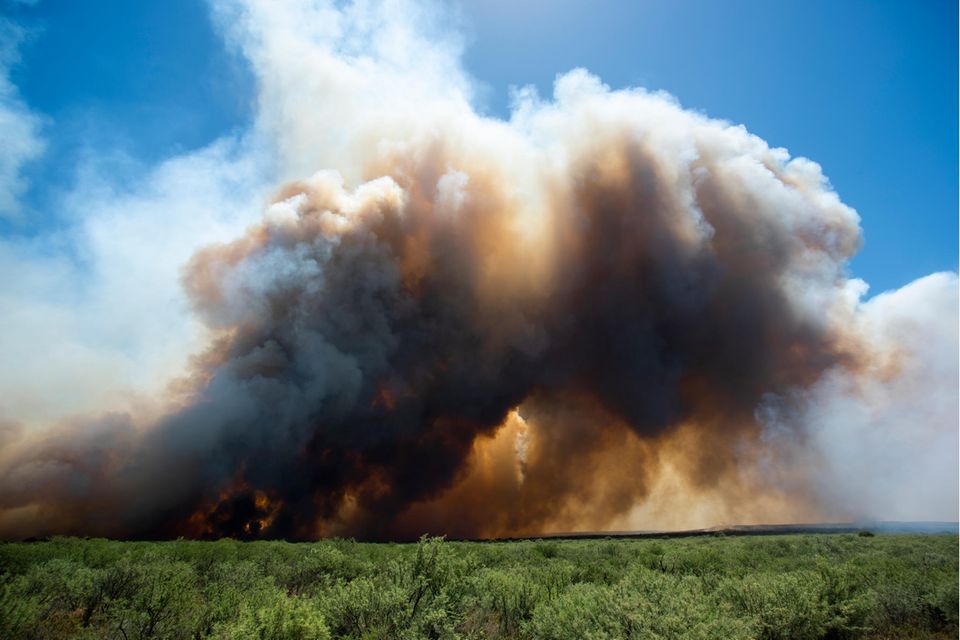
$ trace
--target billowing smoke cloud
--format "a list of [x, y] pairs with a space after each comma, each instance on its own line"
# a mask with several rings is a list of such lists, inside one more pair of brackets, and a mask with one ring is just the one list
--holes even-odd
[[811, 387], [794, 391], [788, 407], [780, 398], [768, 398], [759, 411], [768, 427], [768, 434], [781, 449], [789, 446], [786, 440], [802, 434], [805, 438], [793, 441], [794, 453], [805, 466], [822, 471], [814, 476], [814, 485], [821, 502], [833, 512], [864, 520], [879, 515], [896, 520], [921, 520], [936, 514], [955, 520], [958, 501], [957, 468], [957, 395], [960, 382], [958, 375], [957, 336], [958, 282], [953, 274], [936, 274], [920, 279], [899, 290], [874, 297], [859, 307], [855, 327], [871, 349], [872, 363], [855, 373], [839, 367], [828, 371]]
[[[428, 11], [404, 3], [333, 5], [251, 1], [214, 7], [232, 41], [244, 49], [263, 84], [257, 132], [275, 141], [279, 176], [310, 175], [281, 186], [261, 220], [236, 237], [197, 251], [181, 270], [183, 291], [210, 339], [158, 410], [108, 413], [37, 432], [12, 423], [0, 430], [0, 533], [11, 536], [56, 532], [132, 536], [315, 536], [410, 537], [425, 531], [461, 536], [517, 535], [569, 529], [649, 528], [855, 516], [957, 517], [957, 277], [942, 273], [863, 303], [864, 283], [849, 278], [844, 266], [860, 245], [859, 217], [839, 200], [815, 163], [773, 148], [741, 128], [684, 110], [668, 96], [636, 90], [612, 91], [582, 69], [560, 76], [549, 102], [524, 89], [507, 122], [475, 114], [453, 41], [434, 46]], [[889, 509], [878, 496], [889, 490], [917, 511]]]

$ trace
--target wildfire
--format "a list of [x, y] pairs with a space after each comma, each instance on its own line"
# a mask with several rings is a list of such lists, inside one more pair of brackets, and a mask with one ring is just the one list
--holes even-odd
[[245, 481], [222, 489], [218, 494], [217, 498], [205, 504], [194, 512], [187, 520], [185, 533], [192, 537], [207, 538], [216, 538], [224, 536], [246, 538], [262, 536], [269, 531], [282, 505], [282, 501], [273, 499], [265, 492], [260, 490], [252, 490]]

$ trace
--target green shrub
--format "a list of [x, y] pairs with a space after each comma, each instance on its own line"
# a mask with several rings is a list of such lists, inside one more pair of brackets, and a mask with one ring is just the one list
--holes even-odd
[[749, 626], [731, 616], [724, 606], [709, 594], [703, 592], [695, 579], [666, 575], [643, 568], [636, 571], [613, 587], [594, 584], [574, 584], [561, 597], [539, 604], [525, 629], [531, 638], [558, 640], [574, 639], [607, 640], [621, 639], [650, 640], [661, 638], [691, 638], [701, 640], [749, 638]]
[[176, 561], [169, 562], [155, 556], [137, 566], [132, 594], [117, 601], [112, 609], [110, 627], [117, 629], [126, 640], [144, 640], [150, 638], [176, 638], [187, 637], [192, 630], [198, 599], [196, 575], [192, 567], [184, 562]]
[[[498, 569], [487, 569], [481, 573], [477, 582], [477, 588], [480, 595], [479, 608], [487, 625], [488, 635], [512, 637], [518, 634], [523, 624], [530, 619], [537, 604], [547, 596], [548, 589], [541, 580], [537, 580], [530, 572]], [[564, 590], [564, 586], [559, 588], [558, 592]]]
[[38, 625], [42, 609], [39, 597], [29, 593], [26, 587], [27, 581], [23, 576], [12, 579], [0, 579], [0, 637], [10, 640], [30, 640], [37, 637]]
[[274, 589], [269, 596], [244, 605], [234, 619], [217, 625], [214, 637], [226, 640], [328, 640], [331, 636], [323, 616], [316, 606], [302, 598], [286, 596], [280, 589]]
[[409, 621], [409, 602], [406, 592], [393, 583], [377, 584], [367, 577], [361, 577], [347, 583], [334, 585], [331, 589], [321, 594], [320, 605], [331, 630], [336, 637], [353, 638], [398, 637]]
[[830, 616], [820, 597], [819, 575], [811, 571], [797, 571], [781, 574], [761, 574], [726, 583], [723, 594], [741, 616], [752, 619], [757, 637], [762, 640], [815, 640], [825, 636]]
[[291, 562], [290, 569], [286, 573], [284, 579], [284, 585], [290, 593], [295, 594], [314, 593], [318, 590], [335, 582], [349, 580], [356, 576], [356, 570], [349, 562], [344, 553], [332, 546], [321, 543], [308, 548], [305, 553], [299, 555]]

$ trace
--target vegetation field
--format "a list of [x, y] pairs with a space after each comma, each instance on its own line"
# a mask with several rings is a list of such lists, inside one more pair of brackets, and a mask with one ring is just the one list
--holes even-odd
[[55, 538], [50, 541], [0, 544], [0, 638], [12, 640], [69, 638], [164, 639], [481, 638], [580, 639], [657, 638], [737, 639], [898, 638], [957, 638], [958, 623], [958, 536], [829, 534], [661, 539], [547, 540], [483, 543], [424, 538], [419, 544], [377, 544], [338, 540], [309, 543], [217, 541], [122, 542], [94, 539]]

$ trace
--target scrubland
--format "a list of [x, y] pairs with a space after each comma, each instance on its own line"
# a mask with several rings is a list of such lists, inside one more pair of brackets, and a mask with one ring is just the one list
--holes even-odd
[[686, 638], [707, 639], [956, 638], [958, 627], [958, 538], [952, 535], [877, 535], [831, 534], [657, 539], [534, 540], [510, 542], [456, 542], [424, 537], [418, 544], [368, 543], [337, 539], [312, 543], [216, 541], [125, 542], [70, 538], [0, 545], [0, 638], [12, 640], [73, 638], [160, 639], [353, 639], [478, 638], [575, 640]]

